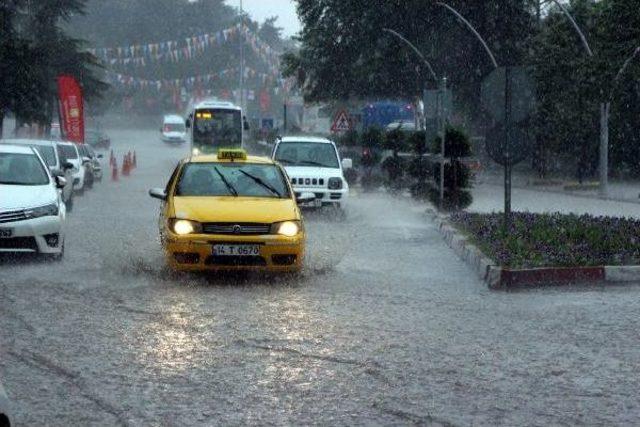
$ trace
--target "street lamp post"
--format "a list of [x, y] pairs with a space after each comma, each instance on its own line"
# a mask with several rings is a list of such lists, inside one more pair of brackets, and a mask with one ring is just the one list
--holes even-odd
[[[599, 162], [600, 196], [608, 196], [608, 168], [609, 134], [610, 108], [614, 90], [619, 80], [629, 65], [640, 53], [640, 45], [625, 62], [618, 72], [615, 78], [607, 100], [600, 103], [600, 131]], [[556, 0], [549, 0], [557, 5], [570, 22], [575, 30], [578, 34], [585, 49], [589, 57], [593, 58], [594, 54], [589, 44], [585, 35], [565, 5]]]
[[[447, 87], [447, 80], [444, 76], [440, 81], [440, 89], [438, 92], [437, 107], [438, 127], [438, 131], [440, 135], [441, 144], [440, 151], [442, 157], [440, 163], [439, 201], [439, 209], [442, 210], [444, 206], [444, 165], [446, 130], [445, 105], [445, 95]], [[432, 66], [426, 58], [415, 45], [399, 33], [389, 28], [383, 28], [383, 31], [390, 33], [412, 49], [422, 61], [428, 70], [433, 80], [437, 83], [439, 80]], [[426, 129], [426, 119], [425, 121], [425, 143], [428, 148], [428, 137]], [[426, 83], [425, 85], [425, 94], [426, 92]]]
[[[511, 218], [511, 168], [509, 138], [509, 130], [510, 94], [510, 83], [509, 68], [505, 68], [505, 156], [506, 160], [505, 165], [505, 175], [504, 179], [505, 183], [504, 208], [504, 218], [505, 230], [508, 230], [509, 225]], [[440, 2], [436, 2], [437, 5], [443, 7], [455, 15], [474, 35], [481, 43], [492, 62], [494, 69], [498, 69], [499, 66], [493, 53], [484, 39], [468, 20], [454, 8], [447, 4]]]

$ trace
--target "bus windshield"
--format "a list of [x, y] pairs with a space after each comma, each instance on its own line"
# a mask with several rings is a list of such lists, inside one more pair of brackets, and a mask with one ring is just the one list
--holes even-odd
[[221, 147], [228, 148], [234, 148], [241, 147], [242, 141], [242, 120], [240, 110], [214, 109], [199, 109], [195, 111], [193, 118], [194, 122], [193, 135], [193, 140], [194, 146], [204, 151], [211, 151], [206, 148], [217, 149]]

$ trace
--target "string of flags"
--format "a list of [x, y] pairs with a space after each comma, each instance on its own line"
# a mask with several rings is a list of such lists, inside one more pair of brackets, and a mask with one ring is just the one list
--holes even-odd
[[[143, 90], [148, 89], [159, 91], [166, 90], [179, 90], [183, 88], [190, 90], [202, 85], [206, 85], [221, 79], [231, 76], [235, 78], [240, 71], [236, 68], [223, 70], [219, 72], [173, 79], [165, 79], [153, 80], [145, 79], [113, 72], [108, 72], [107, 75], [112, 85], [122, 88]], [[273, 82], [276, 77], [271, 74], [259, 72], [249, 67], [244, 67], [245, 79], [259, 78], [263, 85]], [[280, 86], [285, 86], [285, 79], [278, 79]]]
[[190, 59], [212, 47], [219, 47], [226, 43], [237, 41], [239, 36], [243, 33], [245, 41], [253, 51], [259, 57], [273, 70], [277, 70], [279, 62], [279, 53], [256, 35], [245, 25], [237, 24], [235, 26], [212, 33], [208, 33], [185, 38], [181, 41], [175, 40], [145, 44], [137, 44], [125, 46], [97, 48], [88, 49], [88, 51], [108, 65], [130, 65], [143, 67], [150, 63], [175, 63]]

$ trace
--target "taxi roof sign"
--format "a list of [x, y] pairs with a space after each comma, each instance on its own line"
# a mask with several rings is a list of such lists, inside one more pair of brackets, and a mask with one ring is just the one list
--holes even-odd
[[247, 160], [247, 154], [245, 150], [241, 149], [220, 149], [217, 156], [219, 160]]

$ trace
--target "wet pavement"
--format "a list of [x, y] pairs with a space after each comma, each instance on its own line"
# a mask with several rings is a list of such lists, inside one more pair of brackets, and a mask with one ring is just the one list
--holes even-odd
[[136, 149], [139, 165], [130, 178], [104, 182], [78, 200], [69, 221], [66, 258], [62, 263], [44, 263], [28, 259], [0, 264], [0, 378], [12, 402], [17, 425], [193, 425], [298, 424], [347, 425], [636, 425], [640, 420], [638, 392], [640, 286], [550, 288], [509, 293], [489, 291], [445, 245], [420, 204], [382, 194], [356, 194], [344, 220], [328, 212], [306, 214], [309, 239], [306, 269], [300, 277], [180, 275], [165, 269], [157, 237], [158, 203], [145, 194], [150, 187], [163, 186], [184, 149], [163, 146], [152, 131], [111, 131], [119, 162], [125, 149]]

